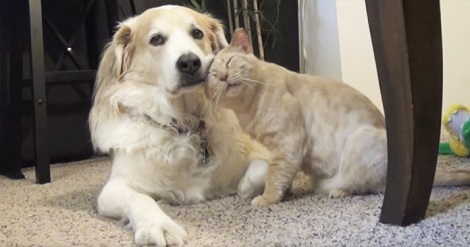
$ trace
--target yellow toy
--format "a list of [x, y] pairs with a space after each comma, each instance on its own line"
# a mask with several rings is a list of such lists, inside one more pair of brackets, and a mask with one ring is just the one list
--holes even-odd
[[440, 143], [439, 149], [439, 153], [447, 155], [452, 154], [462, 157], [470, 157], [470, 109], [461, 105], [457, 105], [450, 108], [448, 112], [443, 116], [443, 124], [446, 129], [450, 134], [450, 138], [449, 142]]

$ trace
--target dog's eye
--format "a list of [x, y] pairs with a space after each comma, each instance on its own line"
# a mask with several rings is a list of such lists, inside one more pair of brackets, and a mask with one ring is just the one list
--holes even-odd
[[191, 32], [193, 33], [191, 34], [194, 39], [202, 39], [204, 35], [202, 31], [199, 29], [195, 29]]
[[159, 35], [156, 35], [152, 36], [149, 43], [154, 46], [156, 46], [163, 45], [165, 42], [165, 38], [163, 36]]

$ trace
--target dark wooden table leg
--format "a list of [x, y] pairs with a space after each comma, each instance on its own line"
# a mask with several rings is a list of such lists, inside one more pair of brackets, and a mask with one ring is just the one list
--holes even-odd
[[34, 120], [34, 131], [36, 166], [36, 181], [40, 184], [48, 183], [51, 181], [50, 172], [50, 164], [48, 142], [47, 115], [47, 111], [46, 107], [47, 103], [46, 98], [46, 92], [44, 64], [44, 50], [43, 41], [42, 14], [41, 1], [35, 0], [29, 0], [30, 31], [31, 33], [31, 61], [32, 65], [33, 87]]
[[419, 222], [425, 217], [434, 178], [440, 132], [440, 123], [442, 99], [442, 45], [439, 0], [416, 1], [412, 0], [366, 0], [367, 12], [383, 102], [386, 119], [388, 142], [388, 167], [387, 182], [380, 222], [389, 224], [406, 225]]

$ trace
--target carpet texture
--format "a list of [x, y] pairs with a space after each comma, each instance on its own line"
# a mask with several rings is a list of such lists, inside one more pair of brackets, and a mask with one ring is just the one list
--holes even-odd
[[[294, 185], [294, 194], [285, 201], [269, 208], [253, 208], [247, 201], [235, 196], [195, 205], [174, 207], [160, 202], [164, 211], [186, 228], [189, 234], [186, 246], [234, 247], [257, 246], [406, 246], [470, 246], [470, 187], [434, 188], [426, 218], [420, 223], [406, 227], [383, 225], [378, 222], [383, 195], [356, 196], [342, 199], [329, 199], [325, 196], [313, 195], [305, 190], [305, 177], [299, 176]], [[25, 169], [26, 180], [13, 181], [0, 176], [0, 246], [42, 246], [46, 247], [75, 246], [133, 246], [133, 234], [118, 221], [100, 217], [96, 211], [96, 199], [110, 172], [110, 162], [107, 158], [97, 159], [65, 164], [52, 165], [52, 183], [43, 185], [35, 184], [33, 169]], [[470, 159], [440, 156], [438, 165], [444, 167], [470, 168]]]

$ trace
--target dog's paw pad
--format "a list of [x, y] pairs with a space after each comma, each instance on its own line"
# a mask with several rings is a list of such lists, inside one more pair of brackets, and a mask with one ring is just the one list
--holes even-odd
[[135, 234], [135, 243], [139, 245], [149, 245], [154, 244], [157, 246], [184, 246], [184, 241], [187, 235], [186, 231], [176, 223], [170, 220], [161, 223], [161, 219], [156, 219], [152, 222], [149, 222], [142, 224], [136, 229]]
[[329, 192], [329, 198], [343, 198], [348, 196], [351, 195], [348, 191], [341, 189], [337, 188], [332, 190]]

